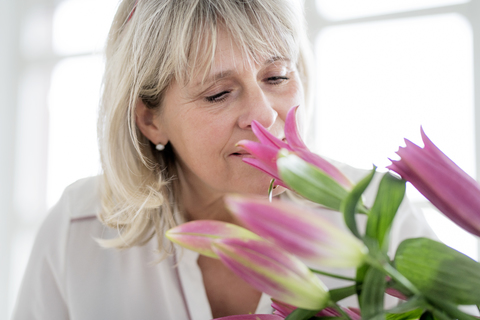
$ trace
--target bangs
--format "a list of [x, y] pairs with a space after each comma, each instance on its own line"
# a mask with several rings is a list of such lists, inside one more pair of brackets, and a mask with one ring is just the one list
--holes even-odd
[[232, 45], [240, 49], [243, 60], [250, 64], [263, 63], [264, 59], [277, 58], [286, 59], [296, 63], [298, 59], [299, 49], [299, 40], [297, 26], [302, 25], [293, 7], [285, 7], [285, 3], [261, 3], [254, 1], [216, 0], [218, 1], [197, 1], [187, 12], [187, 18], [182, 21], [182, 29], [179, 37], [174, 45], [174, 57], [178, 58], [175, 64], [174, 78], [180, 83], [186, 85], [193, 79], [199, 77], [204, 81], [210, 73], [214, 63], [218, 36], [221, 29], [231, 37]]

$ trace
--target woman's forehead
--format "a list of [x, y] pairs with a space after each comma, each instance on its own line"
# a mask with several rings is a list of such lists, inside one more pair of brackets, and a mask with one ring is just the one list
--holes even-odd
[[204, 41], [196, 51], [198, 56], [191, 57], [191, 61], [188, 66], [197, 66], [188, 72], [191, 76], [187, 79], [185, 84], [194, 83], [194, 85], [201, 84], [221, 79], [241, 70], [260, 67], [281, 61], [291, 62], [291, 58], [285, 54], [271, 48], [271, 50], [256, 50], [249, 48], [235, 40], [233, 36], [223, 28], [219, 28], [216, 37], [215, 41], [210, 40]]

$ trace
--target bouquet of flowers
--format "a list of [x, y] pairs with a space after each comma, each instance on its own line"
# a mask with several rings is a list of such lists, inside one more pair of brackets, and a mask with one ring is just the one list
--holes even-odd
[[[480, 264], [446, 245], [427, 238], [405, 239], [398, 247], [393, 257], [388, 256], [389, 233], [395, 216], [404, 196], [406, 181], [410, 182], [445, 215], [468, 232], [480, 237], [480, 185], [464, 172], [434, 145], [422, 130], [424, 149], [406, 140], [406, 146], [397, 152], [401, 159], [393, 162], [388, 168], [397, 174], [383, 174], [373, 206], [367, 208], [361, 197], [375, 175], [375, 168], [358, 183], [353, 184], [337, 168], [321, 157], [309, 151], [301, 139], [296, 126], [295, 114], [296, 108], [292, 108], [286, 117], [285, 130], [286, 142], [276, 138], [258, 123], [252, 123], [252, 129], [260, 142], [240, 141], [239, 145], [255, 157], [243, 160], [272, 176], [268, 199], [235, 195], [226, 196], [225, 202], [230, 211], [239, 218], [248, 229], [222, 222], [205, 220], [189, 222], [167, 231], [167, 237], [182, 246], [207, 256], [219, 259], [229, 268], [251, 285], [272, 297], [275, 314], [234, 316], [221, 319], [299, 320], [316, 319], [403, 319], [477, 319], [459, 309], [458, 305], [475, 305], [480, 308]], [[314, 203], [332, 210], [332, 214], [341, 214], [350, 233], [338, 228], [321, 217], [310, 207], [271, 198], [272, 190], [275, 185], [283, 186]], [[351, 281], [351, 285], [328, 290], [315, 273]], [[322, 271], [325, 267], [356, 268], [356, 276], [351, 278]], [[357, 295], [360, 309], [340, 307], [337, 302], [351, 295]], [[400, 298], [403, 302], [390, 309], [384, 309], [385, 292]], [[365, 232], [360, 232], [355, 215], [367, 215]]]

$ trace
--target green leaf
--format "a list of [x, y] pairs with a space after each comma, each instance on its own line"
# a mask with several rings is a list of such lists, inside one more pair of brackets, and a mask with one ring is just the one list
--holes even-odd
[[280, 176], [283, 181], [295, 191], [306, 198], [314, 202], [335, 210], [339, 211], [342, 200], [346, 197], [348, 193], [341, 185], [320, 169], [310, 164], [293, 154], [289, 154], [281, 157], [277, 160], [277, 165]]
[[360, 300], [361, 304], [361, 313], [362, 319], [369, 319], [373, 318], [378, 319], [385, 319], [384, 311], [383, 307], [384, 303], [384, 295], [386, 287], [386, 278], [385, 274], [381, 271], [375, 268], [371, 268], [367, 271], [364, 282], [362, 286], [362, 294]]
[[363, 265], [357, 268], [356, 275], [356, 280], [357, 284], [359, 284], [363, 282], [365, 277], [366, 273], [370, 267], [368, 264], [363, 264]]
[[402, 320], [414, 320], [418, 319], [429, 305], [425, 301], [423, 298], [417, 297], [416, 296], [411, 299], [389, 310], [385, 310], [378, 314], [371, 319]]
[[363, 282], [365, 278], [366, 273], [369, 269], [371, 267], [367, 264], [365, 264], [357, 268], [356, 273], [356, 289], [357, 293], [358, 303], [360, 306], [360, 301], [362, 293], [361, 289], [362, 287]]
[[297, 308], [288, 315], [285, 319], [286, 320], [307, 320], [309, 319], [319, 312], [320, 311], [315, 311], [298, 308]]
[[376, 198], [374, 204], [371, 208], [367, 223], [366, 235], [374, 239], [377, 239], [380, 247], [386, 251], [388, 248], [388, 236], [392, 222], [401, 203], [404, 197], [405, 191], [405, 180], [398, 179], [389, 173], [386, 173], [383, 177], [379, 185]]
[[463, 254], [443, 244], [427, 238], [418, 238], [404, 240], [398, 248], [395, 257], [394, 263], [397, 270], [402, 274], [423, 294], [430, 300], [450, 302], [462, 305], [473, 305], [480, 304], [480, 264]]
[[357, 290], [357, 286], [356, 285], [352, 285], [352, 286], [345, 287], [329, 290], [330, 298], [331, 301], [336, 302], [341, 300], [352, 295], [356, 294]]
[[363, 193], [370, 183], [375, 173], [376, 167], [374, 167], [369, 175], [365, 177], [358, 183], [355, 186], [342, 203], [341, 206], [341, 211], [344, 215], [344, 219], [347, 226], [356, 237], [361, 238], [360, 234], [359, 234], [355, 218], [355, 216], [357, 205], [360, 200]]
[[418, 318], [422, 315], [423, 311], [422, 309], [416, 309], [414, 310], [402, 313], [396, 314], [387, 314], [386, 319], [387, 320], [413, 320], [420, 319]]
[[423, 297], [415, 296], [414, 296], [405, 302], [399, 304], [395, 307], [391, 309], [386, 310], [387, 315], [388, 314], [400, 314], [407, 313], [411, 311], [414, 311], [418, 309], [422, 310], [428, 308], [429, 304], [427, 303]]
[[467, 314], [460, 310], [459, 310], [457, 305], [451, 302], [447, 301], [443, 299], [439, 299], [436, 297], [428, 297], [429, 302], [433, 308], [430, 308], [429, 311], [433, 314], [435, 318], [442, 320], [444, 319], [473, 320], [477, 320], [479, 319], [471, 315]]

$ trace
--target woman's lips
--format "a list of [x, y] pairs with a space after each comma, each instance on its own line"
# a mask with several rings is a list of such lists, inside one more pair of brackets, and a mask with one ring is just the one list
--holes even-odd
[[252, 158], [254, 157], [250, 154], [248, 153], [244, 153], [236, 152], [231, 154], [230, 155], [230, 156], [242, 158]]

